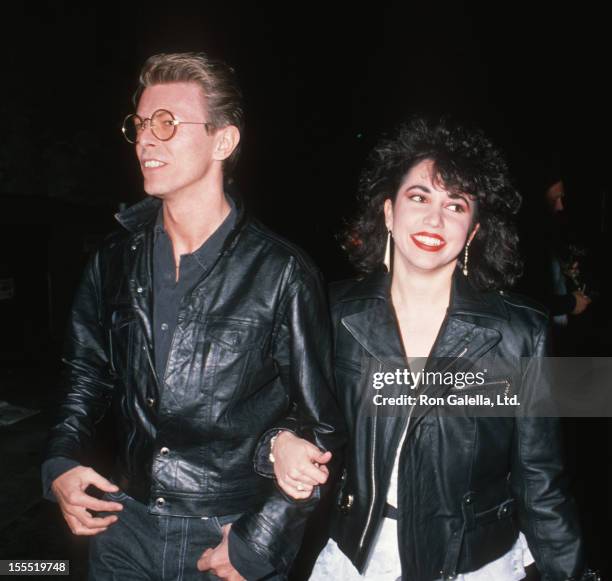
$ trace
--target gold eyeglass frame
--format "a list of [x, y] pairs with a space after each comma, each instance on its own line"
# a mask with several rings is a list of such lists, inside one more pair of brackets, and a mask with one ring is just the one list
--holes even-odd
[[[180, 121], [175, 118], [172, 112], [166, 109], [158, 109], [149, 117], [144, 119], [137, 114], [133, 113], [127, 115], [124, 120], [121, 129], [124, 137], [128, 143], [133, 144], [139, 143], [137, 138], [134, 142], [128, 137], [126, 127], [128, 121], [134, 118], [140, 119], [141, 123], [141, 127], [136, 130], [136, 135], [145, 130], [147, 122], [154, 137], [160, 141], [169, 141], [175, 136], [178, 126], [184, 124], [204, 125], [208, 134], [211, 128], [215, 126], [209, 122], [200, 122]], [[170, 115], [173, 128], [172, 133], [168, 138], [161, 138], [156, 134], [154, 129], [155, 125], [152, 121], [155, 116], [161, 112], [166, 113]]]

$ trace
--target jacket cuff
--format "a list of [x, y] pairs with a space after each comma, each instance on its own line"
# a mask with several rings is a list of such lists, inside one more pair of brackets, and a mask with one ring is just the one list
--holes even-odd
[[316, 506], [316, 500], [295, 501], [289, 504], [280, 494], [268, 505], [269, 513], [275, 517], [275, 523], [268, 519], [265, 515], [249, 513], [245, 514], [232, 525], [232, 532], [257, 555], [264, 561], [268, 562], [281, 575], [287, 574], [301, 545], [307, 516]]
[[254, 580], [264, 578], [275, 572], [275, 570], [266, 559], [259, 554], [253, 551], [250, 546], [239, 537], [232, 529], [228, 538], [228, 548], [230, 563], [245, 579]]
[[63, 457], [53, 457], [44, 461], [41, 467], [41, 476], [43, 492], [43, 497], [48, 500], [55, 502], [57, 501], [51, 489], [51, 486], [54, 480], [69, 470], [80, 465], [79, 462], [69, 458]]
[[271, 445], [272, 439], [283, 431], [287, 431], [292, 433], [298, 435], [297, 421], [292, 418], [288, 418], [273, 428], [266, 431], [260, 438], [256, 446], [253, 457], [253, 463], [255, 472], [261, 476], [273, 479], [275, 478], [274, 467], [271, 458]]

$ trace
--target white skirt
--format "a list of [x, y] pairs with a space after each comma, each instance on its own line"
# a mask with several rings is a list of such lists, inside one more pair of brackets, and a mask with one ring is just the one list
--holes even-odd
[[[334, 541], [330, 539], [318, 557], [309, 581], [329, 581], [329, 579], [337, 579], [343, 581], [401, 581], [401, 567], [400, 558], [397, 546], [397, 520], [385, 518], [382, 525], [365, 572], [362, 576]], [[519, 537], [509, 552], [492, 562], [475, 571], [457, 576], [457, 581], [518, 581], [526, 577], [525, 567], [534, 562], [524, 536], [521, 532]]]

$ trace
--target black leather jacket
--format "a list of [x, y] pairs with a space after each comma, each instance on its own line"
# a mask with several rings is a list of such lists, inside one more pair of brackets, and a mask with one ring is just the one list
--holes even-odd
[[[368, 377], [405, 359], [394, 311], [389, 300], [389, 275], [380, 273], [361, 280], [335, 286], [332, 299], [332, 316], [336, 332], [335, 357], [337, 390], [349, 430], [345, 472], [332, 525], [332, 536], [357, 567], [363, 572], [384, 514], [389, 480], [399, 442], [407, 424], [408, 429], [400, 458], [398, 477], [398, 527], [403, 580], [430, 581], [475, 570], [505, 554], [515, 542], [521, 528], [544, 580], [563, 580], [582, 573], [582, 549], [576, 513], [562, 469], [558, 418], [478, 417], [443, 417], [443, 410], [434, 406], [409, 421], [407, 412], [394, 417], [372, 414], [372, 407], [363, 405], [363, 399], [373, 392]], [[459, 271], [454, 274], [450, 306], [428, 362], [435, 371], [436, 358], [443, 357], [444, 365], [454, 361], [454, 369], [468, 369], [486, 355], [496, 361], [495, 374], [479, 391], [492, 396], [506, 392], [510, 385], [515, 393], [536, 385], [535, 393], [548, 389], [535, 364], [521, 366], [521, 357], [545, 356], [547, 348], [547, 317], [529, 302], [510, 293], [477, 291]]]
[[332, 380], [329, 314], [318, 271], [300, 250], [278, 237], [240, 210], [236, 223], [214, 265], [182, 303], [164, 377], [157, 377], [153, 361], [151, 258], [158, 200], [148, 199], [116, 216], [125, 229], [110, 236], [90, 261], [76, 295], [70, 319], [65, 357], [67, 394], [52, 432], [46, 457], [69, 457], [81, 462], [92, 447], [95, 427], [110, 407], [114, 416], [119, 444], [115, 478], [128, 494], [148, 504], [150, 513], [161, 515], [217, 515], [245, 513], [232, 529], [259, 554], [281, 572], [288, 568], [301, 541], [303, 525], [315, 502], [292, 502], [282, 495], [271, 480], [255, 474], [252, 460], [259, 437], [291, 412], [306, 436], [325, 448], [334, 449], [339, 437], [335, 427], [339, 414], [329, 391]]

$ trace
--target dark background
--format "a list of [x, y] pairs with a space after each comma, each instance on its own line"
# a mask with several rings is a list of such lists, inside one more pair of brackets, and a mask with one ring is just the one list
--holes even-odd
[[[144, 196], [134, 153], [119, 132], [122, 118], [132, 110], [131, 97], [140, 66], [147, 56], [162, 51], [202, 50], [227, 61], [237, 69], [247, 103], [247, 124], [236, 184], [254, 213], [272, 228], [306, 248], [331, 281], [351, 273], [335, 239], [343, 218], [351, 214], [359, 169], [377, 137], [414, 112], [449, 113], [478, 123], [505, 152], [526, 204], [518, 220], [525, 239], [537, 245], [540, 219], [535, 198], [549, 167], [559, 164], [564, 174], [573, 229], [589, 252], [586, 262], [600, 294], [584, 329], [585, 344], [591, 355], [610, 355], [610, 317], [606, 281], [610, 249], [610, 117], [608, 24], [603, 14], [586, 4], [566, 12], [551, 3], [374, 3], [362, 9], [330, 3], [293, 3], [275, 7], [236, 3], [223, 8], [211, 3], [75, 3], [57, 2], [3, 7], [0, 115], [0, 280], [10, 280], [13, 296], [0, 301], [0, 399], [43, 410], [39, 416], [0, 432], [0, 445], [20, 461], [2, 470], [1, 482], [13, 482], [23, 472], [31, 476], [56, 388], [57, 365], [65, 321], [75, 283], [89, 251], [113, 225], [112, 213]], [[570, 443], [570, 463], [594, 562], [606, 567], [605, 528], [609, 520], [609, 452], [607, 420], [580, 424]], [[11, 499], [10, 508], [0, 523], [0, 555], [25, 558], [62, 557], [62, 546], [80, 556], [84, 545], [64, 537], [55, 508], [29, 498]], [[31, 443], [27, 453], [20, 447], [25, 438]], [[44, 543], [52, 535], [53, 549]]]

